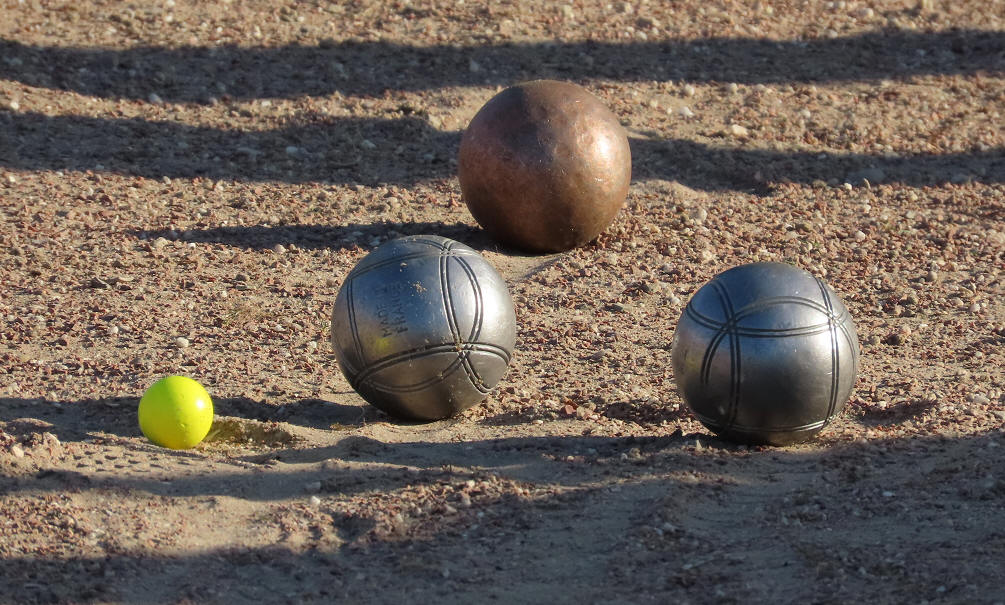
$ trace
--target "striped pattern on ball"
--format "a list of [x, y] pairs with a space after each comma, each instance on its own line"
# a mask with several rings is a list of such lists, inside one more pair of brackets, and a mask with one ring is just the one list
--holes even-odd
[[458, 242], [436, 236], [415, 236], [387, 242], [362, 260], [347, 277], [337, 297], [333, 320], [332, 340], [342, 370], [351, 386], [372, 404], [396, 415], [426, 419], [445, 417], [469, 407], [486, 396], [503, 375], [511, 357], [515, 340], [515, 317], [504, 282], [487, 261], [475, 251]]
[[686, 307], [674, 337], [673, 353], [675, 376], [686, 402], [700, 421], [716, 433], [739, 440], [782, 444], [800, 440], [819, 431], [843, 408], [858, 371], [858, 340], [850, 315], [835, 293], [821, 280], [797, 268], [778, 263], [757, 263], [737, 267], [713, 279], [700, 289]]

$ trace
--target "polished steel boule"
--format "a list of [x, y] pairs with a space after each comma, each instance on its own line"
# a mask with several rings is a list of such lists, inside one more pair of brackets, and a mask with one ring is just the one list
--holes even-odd
[[539, 80], [519, 84], [504, 90], [488, 101], [472, 119], [461, 140], [458, 163], [458, 175], [463, 197], [473, 217], [494, 239], [507, 246], [534, 252], [553, 252], [571, 249], [593, 240], [611, 223], [624, 203], [631, 179], [631, 152], [626, 134], [616, 116], [596, 97], [578, 85], [566, 82]]
[[697, 291], [686, 306], [673, 336], [672, 365], [679, 392], [696, 417], [708, 428], [723, 438], [743, 443], [783, 445], [805, 441], [817, 433], [843, 409], [857, 378], [859, 349], [855, 326], [844, 304], [828, 285], [804, 270], [783, 263], [765, 262], [737, 266], [716, 276]]
[[504, 280], [484, 257], [460, 242], [432, 234], [392, 239], [373, 250], [350, 271], [337, 294], [332, 319], [331, 340], [340, 368], [352, 387], [369, 403], [391, 415], [414, 420], [433, 420], [449, 417], [483, 400], [504, 374], [514, 349], [516, 332], [514, 308]]

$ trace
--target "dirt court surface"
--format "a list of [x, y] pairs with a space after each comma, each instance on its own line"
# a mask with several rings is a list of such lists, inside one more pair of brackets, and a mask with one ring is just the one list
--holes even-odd
[[[1005, 3], [1000, 0], [615, 2], [389, 2], [0, 0], [0, 602], [9, 603], [902, 603], [1005, 603], [1005, 116]], [[809, 444], [783, 448], [742, 447], [718, 440], [693, 419], [675, 391], [669, 359], [673, 329], [691, 293], [720, 271], [755, 259], [791, 262], [829, 281], [853, 313], [861, 341], [861, 371], [853, 396], [837, 420]], [[451, 236], [482, 251], [508, 281], [518, 313], [518, 350], [506, 377], [487, 401], [448, 421], [412, 425], [385, 417], [352, 393], [328, 344], [332, 303], [344, 275], [371, 248], [399, 234]], [[534, 257], [499, 248], [472, 222], [456, 181], [459, 135], [480, 106], [507, 85], [537, 77], [574, 81], [598, 95], [623, 121], [633, 146], [633, 182], [625, 208], [599, 240], [567, 253]], [[169, 373], [196, 377], [215, 396], [217, 420], [209, 438], [194, 450], [177, 452], [154, 447], [139, 431], [135, 407], [145, 387]]]

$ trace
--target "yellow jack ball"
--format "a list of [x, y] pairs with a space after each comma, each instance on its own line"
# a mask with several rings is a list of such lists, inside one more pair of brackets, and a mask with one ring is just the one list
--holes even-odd
[[182, 376], [170, 376], [161, 379], [148, 388], [139, 402], [138, 417], [140, 427], [145, 436], [155, 444], [172, 449], [188, 449], [199, 443], [208, 433], [212, 425], [214, 413], [212, 400], [202, 385], [193, 379]]

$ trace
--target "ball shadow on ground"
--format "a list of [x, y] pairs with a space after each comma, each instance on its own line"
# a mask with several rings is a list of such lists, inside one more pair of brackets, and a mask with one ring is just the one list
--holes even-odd
[[426, 222], [404, 222], [385, 221], [370, 223], [351, 223], [343, 225], [323, 226], [319, 225], [233, 226], [188, 230], [180, 233], [165, 229], [136, 231], [132, 235], [148, 240], [160, 237], [198, 243], [217, 243], [229, 246], [260, 250], [267, 250], [279, 245], [287, 246], [291, 244], [304, 249], [345, 249], [370, 248], [389, 239], [412, 235], [438, 235], [459, 241], [478, 251], [486, 250], [519, 253], [502, 248], [481, 229], [464, 223]]
[[[23, 439], [37, 439], [36, 435], [52, 432], [62, 441], [81, 441], [97, 437], [142, 438], [136, 414], [139, 397], [111, 397], [70, 401], [53, 401], [42, 399], [0, 398], [0, 422], [7, 433]], [[282, 423], [316, 429], [331, 430], [344, 430], [358, 428], [370, 423], [388, 420], [387, 415], [368, 405], [353, 406], [317, 399], [304, 399], [286, 404], [278, 405], [243, 397], [214, 398], [215, 419], [212, 431], [225, 419], [255, 423]], [[404, 428], [409, 423], [401, 423]]]
[[672, 408], [665, 402], [656, 398], [633, 398], [591, 406], [570, 404], [556, 408], [526, 408], [498, 413], [492, 413], [490, 405], [485, 415], [476, 419], [478, 423], [485, 426], [517, 426], [538, 420], [549, 421], [587, 417], [595, 413], [604, 417], [647, 426], [663, 426], [675, 423], [690, 416], [689, 411], [683, 406], [678, 405], [676, 409]]
[[218, 416], [228, 416], [262, 422], [281, 422], [297, 426], [316, 429], [341, 431], [358, 428], [377, 422], [391, 422], [405, 429], [412, 428], [420, 428], [431, 423], [414, 423], [390, 418], [382, 411], [370, 405], [349, 405], [322, 399], [311, 398], [278, 405], [243, 397], [216, 399], [216, 412]]

